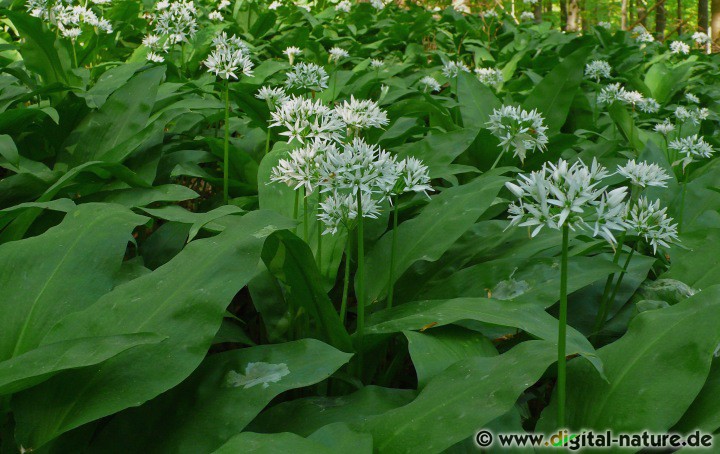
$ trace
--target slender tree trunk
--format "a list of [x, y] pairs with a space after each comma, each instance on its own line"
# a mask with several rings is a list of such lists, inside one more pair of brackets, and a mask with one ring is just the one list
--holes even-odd
[[537, 23], [541, 23], [542, 21], [542, 6], [541, 2], [539, 2], [535, 4], [534, 9], [535, 22]]
[[545, 3], [545, 12], [548, 13], [552, 13], [552, 9], [553, 5], [552, 0], [546, 0]]
[[698, 0], [698, 29], [703, 32], [707, 33], [709, 24], [708, 7], [708, 0]]
[[[582, 29], [585, 33], [586, 32], [590, 29], [590, 25], [591, 25], [586, 9], [586, 5], [587, 1], [585, 0], [580, 0], [580, 16]], [[595, 18], [595, 21], [597, 21], [597, 18]]]
[[683, 19], [682, 0], [678, 0], [677, 7], [678, 27], [677, 31], [679, 37], [683, 32]]
[[[656, 39], [660, 41], [664, 41], [664, 36], [666, 25], [666, 21], [665, 0], [658, 0], [658, 5], [656, 9], [656, 26], [655, 30], [656, 34]], [[712, 0], [717, 1], [720, 5], [720, 0]]]
[[567, 8], [567, 23], [566, 30], [569, 31], [574, 32], [579, 30], [580, 9], [579, 0], [569, 0]]
[[627, 30], [628, 22], [628, 0], [622, 0], [621, 3], [621, 29], [623, 30]]
[[[568, 0], [560, 0], [561, 20], [561, 29], [565, 32], [567, 28], [568, 12], [568, 6], [567, 4]], [[719, 2], [720, 4], [720, 0], [716, 0]]]
[[712, 37], [713, 43], [716, 43], [720, 37], [720, 0], [712, 0], [711, 7], [711, 25]]
[[643, 27], [647, 27], [647, 13], [646, 0], [637, 0], [637, 9], [638, 19], [641, 24]]

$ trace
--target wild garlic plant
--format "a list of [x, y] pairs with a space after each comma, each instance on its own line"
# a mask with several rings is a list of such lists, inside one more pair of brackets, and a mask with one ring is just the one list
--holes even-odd
[[606, 60], [593, 60], [592, 62], [587, 64], [585, 68], [585, 77], [590, 80], [594, 81], [595, 85], [595, 90], [593, 91], [595, 96], [593, 107], [593, 120], [596, 124], [599, 112], [598, 105], [599, 91], [601, 87], [600, 82], [604, 79], [612, 79], [612, 67]]
[[180, 61], [178, 65], [178, 73], [182, 78], [185, 62], [185, 44], [194, 37], [198, 30], [198, 11], [193, 1], [183, 1], [161, 1], [155, 4], [155, 13], [150, 17], [154, 24], [154, 33], [146, 36], [143, 43], [149, 50], [146, 58], [150, 61], [157, 62], [165, 61], [161, 52], [166, 54], [178, 44], [180, 48]]
[[[659, 209], [659, 202], [651, 203], [645, 198], [637, 198], [636, 191], [632, 191], [628, 202], [628, 187], [622, 186], [611, 190], [603, 182], [611, 174], [594, 160], [590, 166], [579, 160], [571, 165], [562, 159], [556, 164], [546, 162], [541, 169], [519, 177], [516, 183], [506, 183], [506, 187], [518, 199], [508, 207], [510, 226], [523, 226], [532, 229], [529, 236], [534, 237], [545, 227], [562, 231], [560, 278], [560, 301], [559, 308], [557, 392], [558, 398], [558, 425], [565, 428], [567, 299], [569, 231], [581, 231], [591, 236], [605, 239], [615, 250], [616, 264], [626, 235], [635, 234], [653, 246], [654, 251], [660, 246], [666, 246], [677, 238], [676, 230], [663, 209]], [[668, 177], [656, 166], [631, 162], [617, 171], [639, 186], [662, 185]], [[607, 303], [601, 302], [599, 312], [606, 315]], [[631, 252], [624, 268], [626, 271], [631, 256]], [[621, 277], [616, 284], [615, 293], [619, 287]]]
[[229, 198], [229, 150], [230, 128], [230, 104], [229, 87], [230, 79], [238, 80], [243, 75], [249, 77], [253, 75], [253, 64], [250, 58], [249, 48], [241, 39], [234, 36], [229, 36], [224, 32], [213, 39], [213, 49], [204, 63], [210, 72], [224, 81], [222, 92], [225, 110], [223, 160], [223, 202], [227, 205]]
[[544, 123], [544, 118], [536, 110], [528, 111], [516, 106], [506, 105], [494, 110], [487, 124], [488, 129], [500, 140], [500, 146], [501, 150], [494, 162], [491, 169], [496, 167], [504, 154], [512, 151], [514, 157], [518, 157], [523, 164], [528, 153], [536, 151], [541, 152], [545, 150], [548, 140], [546, 133], [547, 129]]

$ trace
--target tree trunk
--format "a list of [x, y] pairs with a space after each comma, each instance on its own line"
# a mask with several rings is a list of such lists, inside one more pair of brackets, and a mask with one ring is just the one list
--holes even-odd
[[711, 23], [712, 37], [713, 43], [716, 43], [720, 37], [720, 0], [712, 0], [711, 7]]
[[[585, 32], [589, 31], [591, 23], [590, 22], [586, 9], [586, 0], [580, 0], [580, 14], [581, 24], [583, 32]], [[595, 18], [595, 21], [597, 21], [597, 18]]]
[[567, 23], [566, 30], [572, 32], [578, 31], [579, 27], [580, 11], [579, 0], [569, 0], [567, 8]]
[[638, 20], [643, 27], [647, 27], [647, 19], [646, 17], [647, 13], [647, 9], [645, 0], [637, 0], [637, 8]]
[[678, 27], [677, 31], [679, 37], [683, 32], [683, 15], [682, 4], [682, 0], [678, 0], [677, 7]]
[[[568, 14], [567, 1], [569, 0], [560, 0], [561, 19], [560, 26], [563, 31], [566, 31], [567, 26]], [[716, 1], [720, 2], [720, 0]]]
[[628, 22], [628, 0], [622, 0], [621, 3], [621, 29], [623, 30], [627, 30]]
[[[546, 0], [545, 3], [545, 12], [548, 13], [552, 13], [552, 9], [553, 5], [552, 0]], [[706, 1], [708, 0], [704, 0]]]
[[[664, 41], [664, 36], [666, 25], [666, 21], [665, 0], [658, 0], [658, 5], [656, 9], [656, 27], [655, 29], [656, 39], [660, 41]], [[720, 5], [720, 0], [712, 0], [717, 1]]]
[[707, 33], [709, 24], [708, 7], [708, 0], [698, 0], [698, 29], [703, 32]]
[[542, 6], [541, 2], [539, 2], [535, 4], [534, 9], [535, 22], [539, 24], [540, 23], [542, 22]]

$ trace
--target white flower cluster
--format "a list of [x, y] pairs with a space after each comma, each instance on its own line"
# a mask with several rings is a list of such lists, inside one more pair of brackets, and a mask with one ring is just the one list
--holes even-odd
[[274, 88], [267, 86], [263, 86], [254, 97], [267, 102], [268, 108], [272, 111], [289, 100], [290, 99], [287, 95], [285, 91], [282, 87], [278, 87]]
[[662, 123], [655, 124], [654, 131], [658, 132], [666, 136], [675, 130], [675, 125], [669, 121], [670, 120], [666, 118]]
[[389, 122], [386, 112], [380, 109], [376, 102], [369, 100], [357, 100], [351, 95], [350, 101], [345, 101], [341, 104], [335, 107], [335, 111], [347, 126], [356, 130], [360, 130], [372, 127], [380, 128], [387, 125]]
[[535, 5], [537, 4], [539, 0], [523, 0], [524, 4], [527, 5]]
[[351, 9], [352, 5], [349, 0], [341, 0], [335, 7], [336, 11], [340, 12], [349, 13]]
[[313, 63], [300, 63], [293, 65], [292, 70], [286, 74], [286, 86], [290, 89], [299, 89], [315, 91], [322, 91], [328, 87], [328, 75], [325, 69]]
[[704, 139], [696, 134], [683, 138], [679, 138], [669, 143], [668, 148], [675, 151], [681, 155], [683, 155], [681, 159], [673, 163], [673, 166], [682, 163], [683, 173], [688, 164], [700, 159], [711, 157], [714, 152], [714, 150], [711, 145], [707, 143]]
[[608, 30], [612, 28], [612, 24], [610, 22], [604, 21], [600, 21], [597, 25]]
[[454, 10], [461, 13], [470, 14], [471, 10], [469, 6], [466, 2], [466, 0], [452, 0], [452, 6]]
[[349, 58], [350, 54], [345, 50], [339, 47], [332, 47], [328, 52], [329, 55], [328, 58], [329, 63], [333, 63], [338, 64], [342, 59]]
[[698, 104], [700, 103], [700, 99], [695, 95], [691, 93], [686, 93], [685, 95], [685, 99], [689, 102], [691, 103]]
[[379, 69], [385, 66], [385, 62], [381, 59], [371, 59], [370, 63], [370, 67], [374, 69]]
[[504, 81], [504, 77], [502, 73], [499, 69], [491, 68], [476, 68], [474, 71], [479, 81], [483, 84], [495, 87], [497, 89]]
[[288, 46], [283, 52], [284, 55], [286, 55], [289, 61], [290, 65], [293, 65], [295, 57], [302, 54], [302, 50], [299, 48], [295, 46]]
[[155, 33], [159, 35], [165, 35], [168, 41], [171, 45], [189, 41], [196, 33], [198, 29], [197, 20], [198, 13], [193, 1], [176, 1], [170, 3], [164, 2], [160, 2], [156, 5], [156, 9], [160, 12], [156, 19], [155, 29]]
[[346, 126], [339, 115], [320, 100], [315, 101], [297, 96], [293, 96], [271, 113], [271, 127], [282, 127], [286, 129], [281, 135], [287, 136], [289, 142], [296, 140], [301, 143], [317, 139], [325, 141], [341, 141]]
[[617, 173], [630, 180], [631, 184], [644, 188], [648, 186], [667, 187], [666, 181], [671, 178], [659, 165], [645, 162], [636, 163], [634, 159], [629, 161], [623, 166], [618, 166]]
[[525, 11], [521, 13], [520, 18], [521, 21], [530, 21], [534, 20], [535, 17], [533, 12]]
[[640, 25], [636, 27], [631, 31], [637, 36], [635, 38], [637, 42], [642, 43], [651, 43], [655, 41], [653, 35], [646, 30], [643, 26]]
[[487, 124], [489, 130], [500, 139], [500, 145], [503, 153], [513, 150], [514, 156], [519, 157], [522, 163], [528, 153], [536, 150], [543, 151], [548, 141], [546, 134], [547, 128], [544, 124], [544, 118], [535, 110], [527, 111], [517, 107], [507, 105], [493, 111]]
[[683, 106], [678, 106], [675, 111], [675, 116], [678, 121], [682, 123], [689, 121], [695, 125], [699, 125], [703, 120], [707, 119], [710, 113], [708, 109], [699, 107], [693, 107], [689, 109]]
[[377, 10], [382, 10], [393, 0], [370, 0], [371, 5]]
[[469, 74], [470, 70], [462, 61], [449, 61], [444, 63], [442, 72], [445, 77], [449, 79], [456, 78], [460, 72], [465, 72]]
[[281, 1], [280, 1], [276, 0], [272, 2], [268, 7], [269, 10], [276, 10], [284, 5], [283, 4]]
[[483, 18], [488, 19], [498, 19], [499, 17], [499, 15], [496, 10], [492, 9], [486, 11], [482, 14]]
[[437, 80], [430, 76], [426, 76], [419, 80], [419, 84], [423, 86], [423, 92], [432, 91], [436, 92], [441, 90], [441, 86]]
[[[660, 209], [659, 201], [652, 203], [642, 196], [636, 203], [626, 201], [628, 188], [624, 186], [610, 190], [601, 181], [609, 176], [607, 170], [595, 161], [589, 167], [580, 160], [571, 166], [562, 159], [556, 164], [546, 163], [541, 170], [520, 176], [516, 183], [506, 183], [506, 187], [519, 199], [508, 207], [510, 225], [534, 227], [531, 236], [536, 236], [543, 227], [560, 229], [566, 226], [573, 230], [581, 230], [596, 237], [602, 237], [614, 247], [617, 243], [614, 232], [625, 232], [644, 238], [656, 252], [658, 246], [668, 247], [670, 242], [677, 240], [677, 227], [666, 214], [666, 208]], [[667, 175], [646, 162], [637, 164], [633, 162], [619, 169], [635, 183], [641, 181], [648, 185], [663, 185]]]
[[625, 104], [629, 104], [647, 113], [657, 113], [660, 109], [660, 104], [654, 99], [645, 97], [640, 93], [636, 91], [628, 91], [619, 83], [617, 83], [608, 85], [603, 88], [598, 96], [598, 102], [602, 104], [611, 104], [614, 102], [619, 102]]
[[670, 50], [672, 54], [681, 54], [686, 55], [690, 53], [690, 49], [689, 45], [681, 41], [672, 41], [669, 46]]
[[[110, 21], [100, 16], [88, 6], [86, 1], [81, 5], [74, 5], [72, 0], [59, 1], [45, 0], [28, 0], [26, 4], [29, 15], [40, 18], [57, 27], [61, 35], [74, 41], [82, 34], [82, 26], [87, 25], [95, 28], [99, 31], [109, 34], [113, 32], [113, 28]], [[109, 3], [111, 0], [103, 1], [93, 1], [94, 5]]]
[[601, 60], [595, 60], [590, 63], [586, 65], [585, 71], [585, 75], [587, 78], [594, 79], [598, 82], [602, 79], [607, 79], [611, 78], [611, 73], [612, 69], [610, 65], [607, 61]]
[[249, 57], [249, 50], [247, 46], [241, 39], [234, 36], [228, 38], [227, 33], [223, 32], [213, 39], [214, 48], [204, 63], [208, 68], [208, 72], [214, 73], [215, 75], [227, 80], [231, 78], [238, 79], [236, 72], [249, 77], [253, 75], [253, 64]]
[[711, 42], [711, 40], [708, 34], [703, 32], [696, 32], [692, 35], [692, 39], [699, 45], [705, 45]]

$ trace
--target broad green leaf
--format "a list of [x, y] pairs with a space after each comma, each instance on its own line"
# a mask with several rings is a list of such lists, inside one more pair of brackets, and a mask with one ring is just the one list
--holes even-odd
[[0, 272], [0, 286], [3, 290], [3, 296], [0, 300], [0, 333], [0, 359], [6, 360], [38, 347], [50, 328], [61, 318], [74, 312], [83, 310], [95, 302], [98, 298], [112, 289], [114, 275], [119, 269], [133, 230], [136, 226], [144, 223], [147, 219], [117, 205], [99, 204], [86, 204], [68, 213], [62, 223], [39, 236], [0, 245], [0, 262], [6, 264]]
[[295, 454], [330, 454], [342, 452], [350, 452], [359, 454], [372, 453], [372, 437], [368, 434], [363, 434], [352, 431], [342, 424], [328, 425], [306, 438], [290, 433], [261, 434], [249, 432], [242, 433], [232, 438], [218, 450], [213, 452], [217, 454], [232, 454], [240, 452], [247, 453], [276, 453], [291, 452]]
[[142, 207], [159, 202], [179, 202], [197, 198], [198, 194], [191, 189], [185, 186], [172, 184], [161, 185], [150, 188], [128, 188], [105, 192], [98, 192], [89, 197], [90, 199], [99, 198], [108, 203], [113, 203], [125, 206], [131, 208]]
[[652, 95], [660, 104], [664, 104], [668, 102], [676, 92], [683, 89], [693, 70], [693, 64], [689, 62], [670, 67], [664, 62], [658, 62], [651, 66], [647, 71], [644, 81], [648, 88], [652, 91]]
[[222, 227], [217, 225], [213, 222], [223, 217], [236, 214], [243, 213], [242, 209], [233, 205], [224, 205], [208, 212], [202, 213], [197, 213], [186, 210], [184, 208], [174, 205], [157, 208], [143, 208], [143, 211], [155, 217], [169, 221], [182, 223], [191, 224], [187, 241], [189, 242], [199, 233], [201, 229], [206, 227], [211, 230], [216, 231], [221, 231]]
[[366, 386], [351, 394], [343, 396], [321, 396], [300, 398], [281, 403], [270, 408], [259, 415], [247, 429], [256, 432], [271, 432], [284, 431], [296, 433], [302, 436], [307, 436], [326, 425], [338, 422], [342, 422], [352, 426], [360, 426], [369, 418], [375, 415], [380, 415], [394, 409], [408, 404], [417, 396], [414, 390], [385, 388], [371, 385]]
[[523, 106], [527, 110], [537, 109], [543, 115], [550, 134], [558, 133], [566, 121], [573, 100], [577, 92], [584, 75], [585, 61], [591, 49], [587, 47], [582, 47], [568, 56], [547, 75], [530, 93]]
[[[540, 339], [557, 343], [558, 331], [558, 321], [536, 304], [520, 301], [479, 298], [458, 298], [447, 300], [431, 300], [406, 303], [400, 306], [378, 312], [371, 316], [366, 327], [366, 334], [390, 333], [411, 330], [419, 330], [430, 325], [435, 326], [443, 326], [464, 320], [475, 320], [496, 325], [519, 328]], [[591, 362], [602, 376], [603, 366], [594, 349], [588, 340], [572, 327], [568, 327], [567, 336], [568, 348], [581, 355]]]
[[96, 367], [61, 373], [35, 388], [15, 395], [13, 401], [17, 423], [16, 437], [24, 447], [38, 447], [61, 434], [88, 422], [140, 404], [177, 385], [188, 376], [202, 361], [223, 318], [226, 308], [234, 296], [259, 271], [260, 253], [266, 236], [275, 230], [289, 227], [287, 219], [267, 211], [256, 211], [243, 216], [238, 224], [215, 237], [191, 242], [180, 254], [153, 272], [115, 288], [87, 309], [64, 318], [55, 325], [43, 342], [48, 343], [75, 338], [80, 334], [87, 336], [105, 336], [152, 331], [169, 339], [156, 345], [135, 348], [117, 356]]
[[[459, 238], [464, 234], [491, 205], [507, 178], [495, 175], [487, 175], [478, 178], [468, 184], [447, 189], [433, 198], [427, 206], [423, 208], [418, 216], [399, 225], [397, 233], [397, 245], [394, 272], [396, 280], [416, 261], [435, 261]], [[392, 232], [387, 232], [367, 254], [365, 288], [368, 304], [384, 296], [387, 290], [392, 236]]]
[[0, 395], [14, 393], [42, 382], [60, 371], [94, 365], [102, 362], [132, 347], [160, 342], [164, 338], [147, 332], [134, 334], [103, 337], [81, 338], [44, 345], [8, 360], [0, 362]]
[[[338, 312], [322, 287], [321, 277], [312, 254], [306, 243], [296, 236], [288, 231], [281, 231], [273, 234], [267, 240], [262, 254], [263, 260], [271, 272], [281, 281], [286, 284], [286, 299], [290, 307], [294, 307], [296, 311], [305, 313], [312, 321], [308, 335], [315, 336], [341, 350], [349, 352], [353, 349], [351, 340], [339, 317]], [[299, 318], [295, 323], [302, 322]]]
[[[712, 358], [720, 340], [720, 307], [717, 303], [720, 297], [720, 286], [712, 286], [678, 304], [663, 309], [644, 311], [634, 318], [624, 337], [596, 351], [603, 362], [608, 381], [601, 380], [584, 362], [571, 361], [568, 365], [567, 416], [568, 427], [602, 430], [610, 428], [616, 431], [635, 432], [644, 430], [664, 432], [674, 425], [686, 411], [701, 390], [709, 374]], [[556, 404], [552, 403], [545, 411], [541, 420], [540, 428], [554, 428]]]
[[350, 359], [351, 354], [343, 353], [313, 338], [293, 342], [260, 346], [231, 351], [211, 356], [184, 382], [175, 389], [136, 409], [131, 409], [117, 416], [101, 433], [92, 448], [96, 452], [178, 452], [188, 453], [211, 452], [244, 428], [276, 396], [288, 390], [310, 386], [327, 378]]
[[707, 380], [695, 399], [687, 411], [680, 420], [673, 428], [674, 431], [685, 433], [698, 429], [707, 433], [712, 433], [717, 431], [720, 427], [720, 361], [715, 356]]
[[422, 389], [432, 378], [443, 371], [449, 366], [461, 360], [476, 356], [488, 357], [498, 355], [497, 351], [490, 340], [476, 332], [455, 326], [445, 326], [428, 330], [424, 332], [403, 331], [408, 341], [408, 348], [418, 379], [418, 388]]
[[372, 433], [376, 452], [383, 453], [439, 453], [460, 441], [474, 435], [478, 429], [511, 410], [522, 392], [534, 384], [557, 358], [557, 351], [553, 344], [542, 341], [528, 341], [520, 344], [504, 354], [496, 357], [473, 357], [454, 364], [431, 380], [414, 401], [407, 405], [374, 417], [362, 426], [362, 430]]
[[90, 89], [85, 92], [76, 92], [77, 95], [84, 98], [89, 108], [94, 109], [101, 108], [111, 94], [116, 90], [121, 87], [139, 70], [147, 63], [144, 62], [134, 62], [119, 65], [104, 72]]
[[490, 88], [483, 84], [474, 76], [468, 73], [460, 72], [458, 79], [458, 97], [461, 101], [460, 106], [460, 110], [464, 127], [471, 129], [480, 129], [485, 128], [488, 120], [494, 109], [501, 107], [501, 104]]

